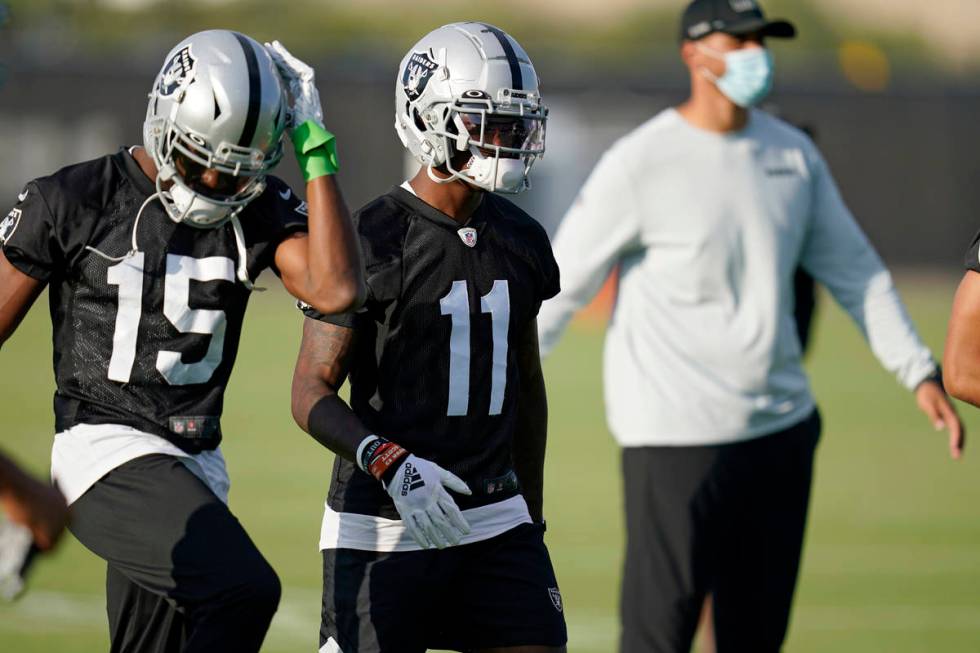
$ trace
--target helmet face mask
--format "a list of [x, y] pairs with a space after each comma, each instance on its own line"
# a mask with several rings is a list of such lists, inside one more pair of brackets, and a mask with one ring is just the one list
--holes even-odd
[[286, 120], [285, 97], [274, 63], [260, 44], [243, 35], [223, 30], [213, 30], [192, 35], [176, 46], [170, 54], [151, 91], [144, 128], [144, 145], [157, 167], [157, 191], [169, 217], [175, 221], [203, 228], [216, 227], [235, 216], [264, 191], [266, 174], [282, 159], [282, 137]]
[[[528, 175], [534, 162], [545, 153], [545, 127], [548, 111], [540, 102], [537, 77], [527, 55], [513, 39], [498, 29], [481, 23], [459, 23], [439, 28], [422, 39], [405, 57], [396, 87], [396, 129], [403, 143], [422, 164], [428, 166], [430, 178], [441, 183], [457, 179], [486, 190], [518, 194], [529, 187]], [[435, 169], [444, 170], [449, 178], [440, 178], [433, 173]]]

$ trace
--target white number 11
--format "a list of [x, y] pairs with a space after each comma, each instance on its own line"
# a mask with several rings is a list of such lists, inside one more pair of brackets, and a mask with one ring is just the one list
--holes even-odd
[[[468, 286], [466, 281], [455, 281], [447, 295], [440, 300], [441, 314], [452, 318], [450, 344], [448, 416], [463, 416], [468, 413], [470, 376], [470, 318]], [[499, 415], [502, 411], [506, 388], [507, 370], [508, 337], [510, 314], [509, 287], [507, 280], [495, 280], [491, 291], [481, 298], [481, 313], [490, 313], [492, 322], [492, 361], [490, 415]]]

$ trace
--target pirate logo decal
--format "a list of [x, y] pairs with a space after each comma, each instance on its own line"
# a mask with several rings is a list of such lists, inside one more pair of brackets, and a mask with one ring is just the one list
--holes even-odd
[[431, 58], [427, 52], [413, 52], [410, 57], [402, 76], [402, 83], [406, 93], [411, 100], [417, 99], [424, 91], [434, 71], [438, 68], [438, 64]]
[[158, 90], [161, 96], [170, 96], [178, 90], [190, 84], [193, 80], [193, 74], [197, 60], [192, 54], [190, 44], [175, 53], [166, 65], [160, 79]]
[[559, 589], [556, 587], [552, 588], [548, 588], [549, 596], [553, 605], [558, 612], [563, 612], [563, 603], [561, 595]]
[[22, 213], [20, 209], [14, 207], [0, 223], [0, 245], [6, 244], [6, 243], [13, 235], [19, 223]]

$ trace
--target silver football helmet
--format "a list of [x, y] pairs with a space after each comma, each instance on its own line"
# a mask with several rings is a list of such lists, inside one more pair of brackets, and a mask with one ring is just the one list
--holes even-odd
[[158, 168], [156, 183], [159, 196], [171, 220], [202, 228], [216, 227], [235, 216], [265, 189], [265, 175], [280, 161], [283, 150], [282, 137], [286, 122], [286, 99], [276, 67], [263, 45], [245, 35], [227, 30], [212, 30], [197, 33], [183, 40], [169, 53], [150, 93], [144, 128], [144, 145]]
[[[401, 63], [395, 89], [396, 130], [405, 147], [427, 168], [430, 178], [443, 184], [456, 178], [490, 191], [518, 194], [529, 187], [528, 174], [533, 164], [545, 152], [545, 126], [548, 110], [541, 102], [536, 72], [525, 51], [512, 37], [494, 26], [476, 22], [461, 22], [440, 27], [423, 38], [407, 53]], [[449, 177], [436, 176], [433, 169], [442, 167]]]

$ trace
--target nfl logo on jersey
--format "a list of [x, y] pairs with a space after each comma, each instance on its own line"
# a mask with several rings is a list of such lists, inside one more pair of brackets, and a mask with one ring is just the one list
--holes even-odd
[[459, 229], [458, 234], [465, 245], [471, 248], [475, 247], [477, 243], [477, 231], [473, 228], [467, 228]]

